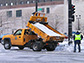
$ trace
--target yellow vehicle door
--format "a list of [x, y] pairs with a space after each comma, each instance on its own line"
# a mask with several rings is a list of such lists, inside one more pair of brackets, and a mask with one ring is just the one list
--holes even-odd
[[25, 29], [24, 32], [24, 39], [23, 40], [25, 45], [30, 39], [30, 34], [29, 36], [30, 32], [29, 29]]
[[29, 40], [36, 39], [37, 39], [37, 35], [33, 32], [28, 29], [25, 29], [24, 32], [24, 39], [23, 40], [25, 45], [28, 41], [29, 43]]
[[23, 43], [22, 44], [23, 40], [22, 33], [22, 29], [17, 30], [14, 34], [13, 37], [14, 42], [13, 40], [13, 45], [22, 45]]

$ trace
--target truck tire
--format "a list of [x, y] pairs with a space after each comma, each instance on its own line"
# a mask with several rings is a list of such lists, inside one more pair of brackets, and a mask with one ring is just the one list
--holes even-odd
[[36, 42], [35, 42], [32, 47], [33, 51], [41, 51], [42, 47], [41, 49], [40, 43]]
[[11, 45], [9, 41], [5, 41], [4, 46], [5, 49], [10, 49], [11, 47]]
[[47, 49], [45, 50], [50, 51], [54, 51], [55, 50], [55, 46], [53, 45], [51, 45], [45, 48]]
[[18, 46], [19, 49], [22, 50], [24, 49], [24, 46]]

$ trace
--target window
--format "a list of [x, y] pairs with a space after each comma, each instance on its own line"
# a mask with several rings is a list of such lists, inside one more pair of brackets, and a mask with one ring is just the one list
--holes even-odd
[[3, 4], [0, 5], [1, 6], [3, 6]]
[[30, 1], [30, 3], [33, 3], [33, 1]]
[[26, 29], [24, 35], [25, 35], [28, 34], [26, 35], [30, 34], [30, 30], [28, 29]]
[[23, 30], [18, 30], [13, 34], [16, 35], [21, 35], [22, 31]]
[[26, 29], [24, 35], [36, 35], [36, 34], [28, 29]]
[[5, 2], [3, 5], [4, 6], [6, 6]]
[[47, 2], [47, 0], [44, 0], [44, 2]]
[[51, 1], [53, 0], [49, 0]]
[[27, 1], [25, 2], [28, 4], [31, 2]]
[[7, 4], [10, 6], [11, 6], [11, 3]]
[[18, 5], [18, 2], [15, 2], [14, 5]]
[[37, 1], [41, 2], [43, 1], [39, 0]]
[[21, 17], [22, 15], [22, 10], [17, 10], [16, 13], [16, 17]]
[[20, 4], [24, 4], [23, 0], [22, 2], [21, 0]]
[[13, 4], [14, 3], [11, 3], [11, 7]]
[[46, 13], [50, 13], [50, 8], [47, 8]]
[[8, 3], [6, 3], [6, 6], [8, 6]]
[[32, 2], [35, 3], [35, 1]]
[[7, 11], [7, 17], [12, 17], [12, 11]]

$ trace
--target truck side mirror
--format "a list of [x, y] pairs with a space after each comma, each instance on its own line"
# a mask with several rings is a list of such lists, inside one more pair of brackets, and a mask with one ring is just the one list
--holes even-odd
[[14, 31], [12, 31], [12, 34], [14, 34]]
[[15, 35], [14, 31], [12, 31], [12, 34]]

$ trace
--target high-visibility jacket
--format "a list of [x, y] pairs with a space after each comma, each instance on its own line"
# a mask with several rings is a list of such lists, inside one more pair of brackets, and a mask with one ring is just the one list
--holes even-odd
[[75, 40], [81, 40], [81, 34], [77, 35], [75, 35]]

